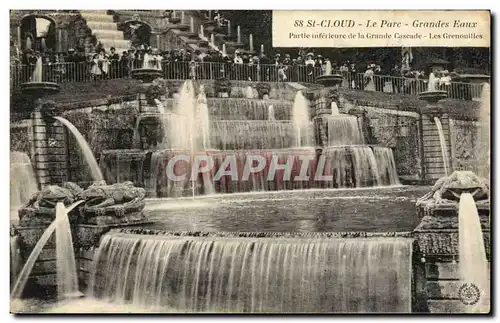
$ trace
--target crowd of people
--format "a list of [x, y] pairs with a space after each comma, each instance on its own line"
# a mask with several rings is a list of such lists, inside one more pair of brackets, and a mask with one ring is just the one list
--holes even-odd
[[[225, 55], [220, 51], [210, 50], [205, 52], [197, 51], [188, 51], [183, 49], [161, 52], [154, 48], [143, 45], [119, 53], [112, 47], [108, 51], [97, 43], [95, 55], [86, 55], [82, 48], [70, 49], [65, 53], [45, 52], [26, 50], [12, 61], [15, 75], [20, 83], [29, 81], [38, 59], [42, 58], [44, 80], [58, 83], [74, 81], [85, 81], [128, 77], [132, 69], [143, 67], [161, 69], [167, 79], [214, 79], [227, 78], [233, 80], [284, 82], [314, 82], [316, 77], [325, 74], [328, 65], [344, 77], [342, 87], [372, 91], [414, 94], [426, 90], [428, 75], [422, 70], [402, 70], [398, 64], [390, 70], [384, 70], [380, 65], [373, 63], [360, 65], [349, 61], [339, 64], [312, 52], [300, 52], [293, 58], [288, 54], [275, 53], [271, 58], [263, 53], [259, 55], [237, 50], [231, 55]], [[449, 90], [453, 74], [444, 71], [435, 75], [439, 80], [439, 89]]]

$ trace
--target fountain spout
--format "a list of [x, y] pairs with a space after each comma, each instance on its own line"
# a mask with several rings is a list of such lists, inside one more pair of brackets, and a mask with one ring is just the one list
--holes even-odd
[[253, 40], [253, 36], [251, 33], [249, 36], [249, 48], [250, 52], [253, 52], [254, 50]]
[[42, 81], [42, 74], [43, 76], [42, 69], [43, 69], [42, 56], [38, 57], [35, 66], [35, 68], [32, 75], [32, 82], [37, 83], [41, 83]]
[[431, 72], [429, 76], [428, 83], [427, 91], [432, 92], [437, 90], [437, 81], [438, 81], [436, 77], [435, 78], [435, 74]]
[[84, 137], [74, 125], [66, 119], [61, 117], [53, 117], [67, 127], [70, 131], [75, 137], [82, 151], [84, 158], [89, 166], [91, 171], [92, 177], [94, 181], [103, 181], [104, 179], [98, 164], [94, 156], [90, 147]]
[[332, 75], [332, 66], [330, 60], [327, 60], [325, 66], [325, 71], [324, 75]]
[[440, 91], [437, 86], [438, 80], [435, 75], [435, 74], [431, 72], [429, 76], [427, 90], [418, 94], [419, 98], [425, 100], [430, 103], [435, 103], [442, 99], [444, 99], [448, 96], [446, 91]]

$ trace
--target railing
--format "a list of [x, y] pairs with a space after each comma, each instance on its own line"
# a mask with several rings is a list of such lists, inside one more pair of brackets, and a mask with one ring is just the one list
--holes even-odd
[[[314, 83], [317, 76], [324, 75], [321, 68], [302, 65], [279, 67], [275, 65], [253, 64], [236, 64], [212, 62], [196, 63], [180, 61], [176, 62], [162, 62], [162, 68], [164, 79], [212, 79], [227, 78], [231, 80], [272, 82], [297, 82]], [[96, 73], [97, 69], [90, 63], [85, 62], [79, 63], [57, 63], [43, 65], [42, 80], [46, 82], [66, 83], [79, 82], [89, 82], [101, 79], [129, 78], [131, 69], [142, 67], [143, 63], [139, 60], [127, 61], [115, 61], [110, 62], [106, 73]], [[367, 82], [363, 73], [357, 73], [343, 72], [344, 78], [341, 87], [361, 90], [391, 93], [400, 93], [414, 95], [427, 90], [427, 80], [422, 79], [377, 75], [373, 75], [373, 82]], [[482, 84], [473, 83], [451, 82], [439, 85], [439, 89], [448, 92], [448, 97], [453, 99], [468, 100], [481, 97]], [[35, 69], [35, 65], [11, 65], [10, 73], [11, 83], [11, 88], [16, 89], [22, 83], [31, 81], [31, 77]]]

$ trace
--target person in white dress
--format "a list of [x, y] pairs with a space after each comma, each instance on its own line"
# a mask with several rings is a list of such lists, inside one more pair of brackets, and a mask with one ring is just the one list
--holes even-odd
[[372, 64], [370, 65], [369, 65], [363, 76], [364, 82], [364, 90], [367, 91], [375, 91], [374, 74], [374, 70], [375, 66], [376, 65]]

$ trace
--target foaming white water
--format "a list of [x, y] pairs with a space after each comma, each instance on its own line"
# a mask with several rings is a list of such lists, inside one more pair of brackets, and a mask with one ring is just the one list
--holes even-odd
[[362, 131], [356, 116], [347, 115], [343, 114], [338, 114], [327, 117], [328, 127], [328, 146], [360, 145], [364, 144], [364, 139]]
[[71, 122], [66, 119], [62, 117], [53, 117], [67, 127], [70, 131], [75, 137], [86, 161], [91, 171], [93, 181], [103, 181], [103, 176], [96, 160], [89, 145], [83, 136], [79, 131]]
[[436, 78], [434, 73], [430, 73], [429, 76], [428, 82], [428, 86], [427, 91], [430, 92], [436, 91], [437, 87], [438, 79]]
[[201, 143], [202, 141], [201, 148], [203, 149], [207, 149], [211, 147], [210, 142], [210, 130], [209, 113], [207, 104], [207, 100], [203, 85], [200, 88], [200, 92], [197, 99], [196, 112], [196, 116], [198, 127], [197, 126], [198, 133], [201, 133]]
[[65, 314], [128, 314], [132, 313], [137, 314], [176, 313], [180, 312], [173, 309], [156, 309], [149, 307], [134, 306], [133, 304], [116, 302], [102, 299], [83, 298], [79, 299], [66, 300], [55, 303], [47, 303], [37, 300], [21, 300], [19, 299], [11, 300], [10, 305], [10, 313], [42, 313]]
[[292, 110], [292, 123], [294, 127], [295, 131], [295, 146], [298, 147], [306, 146], [310, 146], [312, 141], [312, 133], [310, 125], [309, 108], [307, 99], [304, 96], [301, 91], [298, 91], [295, 96], [294, 102]]
[[273, 121], [275, 120], [275, 116], [274, 107], [273, 105], [269, 105], [268, 110], [268, 120]]
[[449, 161], [446, 143], [446, 141], [443, 130], [441, 121], [438, 117], [434, 117], [434, 119], [438, 132], [440, 143], [443, 162], [443, 164], [445, 172], [445, 176], [448, 176], [448, 169]]
[[489, 312], [490, 307], [489, 274], [488, 265], [479, 215], [476, 206], [474, 199], [470, 193], [462, 193], [460, 198], [459, 209], [459, 270], [462, 283], [475, 285], [479, 289], [480, 295], [479, 301], [475, 304], [465, 306], [466, 311], [470, 313], [485, 313]]
[[137, 306], [132, 304], [115, 302], [108, 300], [95, 299], [89, 298], [84, 299], [61, 302], [48, 307], [47, 309], [42, 312], [47, 313], [89, 313], [118, 313], [122, 314], [139, 313], [149, 314], [162, 313], [175, 313], [178, 311], [165, 309], [156, 309], [152, 307], [142, 306]]
[[74, 206], [67, 209], [61, 201], [56, 204], [56, 226], [55, 230], [56, 236], [56, 259], [57, 281], [57, 287], [58, 299], [60, 300], [82, 296], [78, 289], [78, 283], [76, 265], [73, 243], [68, 213], [72, 210]]
[[15, 151], [10, 153], [10, 159], [11, 163], [10, 168], [10, 198], [11, 220], [17, 220], [17, 210], [23, 205], [38, 191], [37, 182], [29, 156], [25, 153]]
[[373, 147], [373, 151], [379, 171], [380, 180], [382, 185], [386, 185], [388, 184], [395, 185], [399, 184], [399, 180], [396, 169], [396, 165], [392, 151], [390, 148], [382, 147], [378, 147]]
[[114, 302], [127, 302], [139, 307], [148, 306], [165, 309], [174, 308], [189, 312], [372, 312], [409, 312], [411, 308], [411, 239], [401, 238], [327, 239], [315, 238], [295, 239], [249, 238], [233, 239], [219, 238], [196, 239], [185, 237], [132, 235], [116, 233], [109, 233], [103, 237], [96, 255], [88, 293], [95, 298], [110, 299]]
[[254, 98], [254, 94], [253, 89], [251, 86], [247, 86], [245, 90], [245, 95], [247, 99], [252, 99]]

